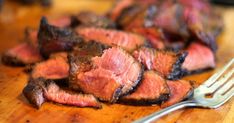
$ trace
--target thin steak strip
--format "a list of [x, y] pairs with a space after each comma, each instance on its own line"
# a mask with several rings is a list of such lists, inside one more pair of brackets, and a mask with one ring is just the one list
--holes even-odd
[[169, 79], [179, 79], [183, 74], [183, 70], [182, 72], [181, 66], [184, 61], [185, 57], [186, 57], [187, 53], [175, 53], [171, 51], [167, 51], [151, 49], [152, 48], [150, 48], [143, 47], [139, 49], [135, 51], [134, 51], [133, 55], [137, 60], [145, 65], [148, 70], [154, 70], [158, 72], [164, 77], [168, 78]]
[[171, 81], [167, 80], [167, 83], [169, 87], [170, 91], [170, 95], [169, 100], [168, 100], [161, 105], [161, 107], [167, 107], [177, 103], [189, 97], [193, 94], [193, 85], [192, 87], [191, 82], [183, 80]]
[[144, 45], [145, 41], [145, 40], [143, 37], [133, 33], [129, 33], [121, 31], [112, 30], [110, 29], [92, 28], [78, 28], [77, 27], [76, 32], [82, 36], [86, 39], [89, 40], [94, 40], [109, 46], [119, 46], [124, 49], [128, 51], [132, 51], [140, 46]]
[[66, 54], [67, 53], [62, 53], [55, 55], [51, 56], [51, 58], [47, 60], [36, 64], [33, 69], [32, 73], [32, 77], [35, 78], [44, 77], [42, 78], [49, 79], [63, 79], [68, 77], [69, 73], [69, 65], [67, 61]]
[[39, 52], [40, 51], [31, 45], [32, 44], [26, 43], [22, 43], [10, 49], [4, 53], [2, 57], [2, 61], [4, 64], [16, 66], [20, 66], [29, 64], [33, 64], [42, 60], [42, 58]]
[[195, 72], [201, 72], [203, 70], [210, 68], [214, 68], [215, 66], [215, 57], [211, 49], [206, 46], [202, 44], [197, 42], [193, 42], [188, 48], [186, 51], [188, 52], [188, 56], [186, 57], [184, 62], [182, 66], [183, 70], [184, 68], [188, 74]]
[[140, 84], [133, 93], [132, 93], [121, 98], [120, 101], [126, 103], [137, 105], [149, 105], [157, 103], [160, 103], [168, 99], [169, 95], [169, 89], [167, 85], [166, 80], [156, 73], [157, 72], [151, 71], [145, 71], [143, 78]]
[[47, 100], [62, 104], [71, 105], [81, 107], [89, 107], [100, 108], [101, 106], [100, 104], [93, 95], [76, 93], [74, 92], [68, 92], [59, 88], [54, 82], [50, 80], [46, 80], [42, 78], [37, 78], [39, 79], [31, 79], [25, 88], [24, 87], [23, 93], [30, 103], [34, 105], [35, 107], [40, 108], [43, 103]]

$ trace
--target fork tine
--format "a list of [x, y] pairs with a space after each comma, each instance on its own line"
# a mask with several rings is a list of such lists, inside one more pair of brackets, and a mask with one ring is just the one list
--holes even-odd
[[226, 93], [225, 94], [225, 95], [220, 97], [220, 99], [224, 99], [223, 100], [219, 102], [219, 103], [214, 106], [213, 107], [213, 108], [217, 108], [224, 104], [226, 102], [232, 97], [234, 96], [234, 87], [233, 87]]
[[202, 84], [208, 87], [212, 85], [226, 70], [234, 63], [234, 58], [232, 58], [229, 63], [228, 63], [223, 67], [221, 71], [218, 72], [213, 75], [207, 80]]
[[234, 67], [231, 71], [224, 75], [221, 79], [217, 81], [212, 85], [209, 87], [211, 93], [214, 93], [212, 92], [216, 91], [216, 89], [217, 89], [223, 85], [233, 74], [234, 72]]
[[214, 96], [218, 94], [218, 95], [222, 95], [223, 94], [227, 91], [228, 91], [229, 88], [230, 90], [230, 86], [231, 88], [234, 84], [234, 78], [232, 78], [232, 79], [225, 83], [225, 85], [218, 90], [217, 89], [217, 93], [216, 91]]

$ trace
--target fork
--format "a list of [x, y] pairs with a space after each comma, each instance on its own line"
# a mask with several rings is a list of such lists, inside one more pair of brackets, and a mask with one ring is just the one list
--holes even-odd
[[167, 114], [179, 109], [187, 107], [194, 107], [213, 108], [217, 108], [219, 107], [229, 100], [234, 94], [234, 77], [232, 76], [234, 72], [234, 67], [232, 66], [234, 62], [234, 58], [232, 58], [221, 70], [213, 75], [207, 80], [197, 88], [194, 91], [194, 93], [192, 97], [185, 101], [178, 103], [166, 108], [154, 113], [142, 118], [135, 121], [132, 123], [149, 123]]

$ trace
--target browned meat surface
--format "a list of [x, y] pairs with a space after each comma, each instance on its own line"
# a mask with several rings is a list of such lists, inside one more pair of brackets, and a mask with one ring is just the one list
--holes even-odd
[[[71, 83], [77, 85], [83, 91], [94, 95], [100, 99], [100, 100], [112, 102], [116, 101], [121, 94], [125, 94], [134, 88], [138, 83], [141, 77], [142, 72], [142, 68], [140, 64], [134, 60], [135, 59], [126, 52], [120, 48], [113, 47], [103, 51], [105, 52], [100, 56], [98, 56], [90, 58], [86, 58], [86, 60], [82, 61], [82, 59], [74, 60], [71, 55], [70, 57], [70, 61], [71, 67], [75, 69], [71, 70], [71, 76], [73, 77]], [[73, 55], [73, 57], [77, 57]]]
[[115, 28], [115, 23], [111, 20], [108, 18], [104, 16], [98, 15], [92, 12], [86, 11], [80, 13], [76, 16], [74, 16], [73, 15], [72, 20], [71, 26], [73, 27], [80, 26], [91, 27], [108, 28]]
[[167, 107], [177, 103], [189, 97], [193, 94], [193, 88], [190, 82], [188, 81], [182, 80], [178, 80], [176, 81], [167, 81], [167, 83], [169, 87], [170, 91], [170, 95], [169, 100], [165, 101], [167, 102], [162, 103], [161, 107]]
[[51, 58], [47, 60], [36, 64], [33, 69], [32, 73], [32, 77], [35, 78], [44, 77], [42, 78], [49, 79], [63, 79], [68, 77], [69, 73], [69, 65], [67, 61], [66, 53], [62, 53], [58, 54], [54, 54]]
[[42, 58], [38, 50], [39, 49], [37, 49], [30, 44], [28, 43], [21, 43], [5, 52], [2, 56], [2, 61], [4, 64], [16, 66], [22, 65], [33, 64], [42, 60]]
[[82, 42], [82, 38], [80, 37], [71, 30], [69, 29], [56, 27], [48, 24], [46, 18], [43, 17], [41, 20], [40, 24], [40, 28], [38, 33], [39, 47], [40, 51], [43, 56], [48, 57], [51, 53], [65, 51], [71, 51], [74, 45], [79, 43]]
[[149, 70], [154, 70], [158, 72], [163, 76], [169, 79], [176, 79], [180, 78], [183, 74], [183, 72], [181, 68], [182, 63], [183, 63], [187, 53], [175, 53], [171, 51], [167, 51], [151, 49], [152, 48], [150, 48], [143, 47], [138, 50], [134, 51], [133, 56], [140, 62], [145, 65], [145, 67]]
[[32, 104], [38, 108], [40, 108], [40, 107], [46, 100], [51, 101], [62, 104], [71, 105], [81, 107], [89, 107], [100, 108], [101, 106], [101, 105], [96, 99], [93, 95], [77, 93], [60, 89], [60, 87], [50, 80], [46, 80], [42, 78], [38, 78], [36, 79], [30, 79], [29, 82], [25, 88], [24, 87], [23, 93], [25, 96], [29, 101]]
[[156, 103], [160, 103], [168, 99], [169, 95], [169, 89], [167, 85], [166, 80], [156, 73], [157, 72], [151, 71], [145, 71], [143, 78], [138, 87], [136, 88], [134, 92], [128, 95], [123, 97], [120, 99], [122, 103], [123, 102], [138, 105], [148, 105]]
[[37, 78], [39, 79], [30, 79], [27, 85], [24, 87], [23, 92], [24, 95], [31, 104], [37, 108], [40, 108], [41, 106], [46, 100], [44, 97], [43, 92], [43, 90], [41, 86], [45, 85], [44, 84], [44, 82], [45, 80], [41, 78]]
[[136, 34], [124, 32], [123, 31], [119, 31], [107, 29], [95, 28], [77, 28], [76, 30], [78, 33], [79, 34], [85, 38], [85, 39], [90, 40], [98, 41], [99, 42], [109, 46], [119, 46], [128, 51], [132, 51], [138, 47], [145, 44], [145, 40], [143, 37]]
[[205, 69], [210, 68], [214, 68], [216, 64], [215, 61], [215, 57], [213, 53], [209, 48], [202, 44], [201, 43], [193, 42], [188, 48], [186, 51], [188, 52], [188, 56], [186, 57], [184, 62], [182, 66], [182, 68], [186, 70], [188, 73], [193, 72], [198, 72]]

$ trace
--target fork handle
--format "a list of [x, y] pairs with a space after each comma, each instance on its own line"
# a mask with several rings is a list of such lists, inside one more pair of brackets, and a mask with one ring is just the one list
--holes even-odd
[[163, 109], [159, 111], [154, 113], [142, 118], [135, 121], [132, 123], [149, 123], [165, 115], [174, 111], [182, 108], [189, 107], [197, 106], [197, 105], [194, 101], [188, 100], [189, 101], [184, 101], [173, 105]]

